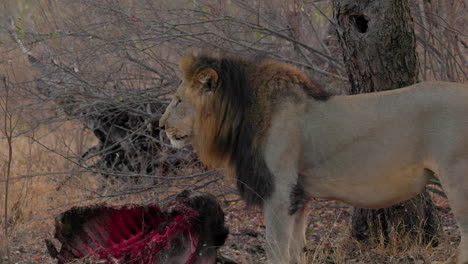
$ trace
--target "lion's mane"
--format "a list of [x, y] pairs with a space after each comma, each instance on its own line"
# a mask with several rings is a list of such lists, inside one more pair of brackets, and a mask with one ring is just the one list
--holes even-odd
[[[329, 97], [328, 93], [314, 85], [306, 75], [292, 66], [268, 59], [258, 58], [253, 59], [223, 54], [191, 54], [183, 58], [180, 63], [186, 81], [192, 82], [189, 86], [189, 92], [194, 100], [197, 110], [194, 128], [194, 140], [193, 145], [201, 160], [209, 166], [227, 168], [237, 176], [237, 186], [241, 196], [250, 205], [262, 205], [263, 201], [271, 195], [274, 187], [273, 177], [265, 162], [263, 152], [267, 130], [271, 124], [271, 116], [276, 102], [287, 98], [299, 101], [308, 97], [312, 97], [319, 100], [325, 100]], [[206, 69], [213, 69], [218, 75], [216, 79], [212, 80], [214, 88], [210, 92], [210, 98], [204, 95], [207, 91], [199, 85], [195, 85], [195, 75]]]

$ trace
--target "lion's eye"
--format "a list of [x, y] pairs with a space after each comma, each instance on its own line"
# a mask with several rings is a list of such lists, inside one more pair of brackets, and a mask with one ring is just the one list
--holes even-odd
[[176, 98], [176, 105], [174, 106], [176, 106], [182, 102], [180, 98]]

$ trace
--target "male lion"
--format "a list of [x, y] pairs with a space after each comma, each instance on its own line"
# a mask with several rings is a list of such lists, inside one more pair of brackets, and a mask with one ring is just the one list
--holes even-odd
[[382, 208], [401, 202], [420, 193], [432, 175], [438, 176], [445, 190], [461, 231], [458, 264], [468, 264], [468, 144], [468, 86], [463, 84], [436, 82], [421, 83], [397, 90], [350, 96], [331, 96], [319, 89], [299, 69], [273, 60], [242, 58], [231, 55], [193, 54], [181, 59], [184, 80], [160, 121], [160, 126], [165, 128], [168, 136], [175, 147], [181, 147], [189, 140], [203, 162], [209, 166], [226, 168], [237, 176], [237, 184], [240, 194], [249, 204], [263, 207], [266, 226], [267, 254], [270, 263], [289, 263], [298, 261], [305, 242], [306, 206], [310, 197], [320, 197], [340, 200], [358, 207], [369, 208]]

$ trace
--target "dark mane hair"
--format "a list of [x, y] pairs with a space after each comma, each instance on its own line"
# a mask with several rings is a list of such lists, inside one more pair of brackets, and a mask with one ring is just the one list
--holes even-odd
[[[274, 187], [273, 177], [265, 162], [263, 152], [263, 145], [271, 120], [271, 109], [270, 105], [273, 95], [283, 94], [287, 96], [291, 94], [296, 98], [309, 96], [321, 100], [328, 98], [326, 93], [316, 88], [304, 74], [292, 66], [266, 59], [252, 59], [230, 55], [210, 55], [206, 54], [196, 55], [192, 55], [181, 60], [181, 66], [186, 80], [190, 81], [196, 78], [197, 74], [206, 69], [212, 69], [218, 74], [215, 87], [211, 92], [211, 99], [207, 101], [202, 101], [204, 91], [191, 87], [197, 95], [195, 99], [201, 101], [194, 104], [198, 106], [195, 124], [196, 135], [193, 144], [203, 163], [215, 167], [228, 167], [237, 177], [237, 185], [240, 195], [250, 205], [262, 205], [264, 199], [270, 197]], [[290, 79], [292, 85], [297, 88], [286, 91], [280, 87], [267, 87], [266, 80], [274, 80], [279, 72], [284, 75], [281, 80]], [[267, 71], [271, 72], [270, 78]]]

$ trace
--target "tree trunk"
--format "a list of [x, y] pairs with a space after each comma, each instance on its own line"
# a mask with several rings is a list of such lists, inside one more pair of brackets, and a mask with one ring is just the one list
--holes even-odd
[[[407, 0], [332, 0], [338, 40], [342, 48], [344, 61], [351, 85], [349, 93], [353, 94], [395, 89], [416, 83], [418, 72], [418, 64], [413, 23]], [[380, 238], [382, 233], [387, 242], [392, 229], [402, 235], [409, 235], [414, 242], [425, 243], [432, 241], [441, 230], [440, 221], [435, 211], [435, 207], [428, 193], [425, 191], [413, 199], [389, 208], [374, 210], [355, 208], [352, 219], [352, 235], [359, 240], [369, 242], [376, 241], [371, 238]]]

